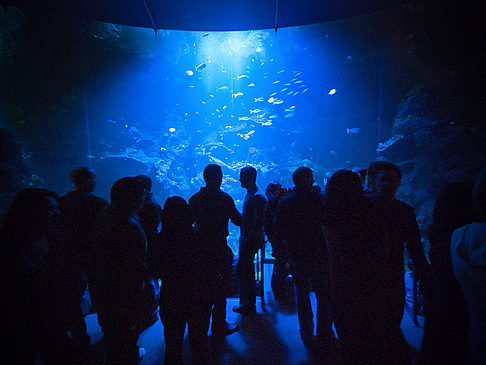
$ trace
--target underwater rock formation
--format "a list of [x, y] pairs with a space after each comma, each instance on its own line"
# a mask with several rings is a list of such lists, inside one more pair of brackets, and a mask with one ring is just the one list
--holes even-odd
[[16, 193], [28, 186], [33, 182], [32, 176], [29, 175], [27, 167], [24, 162], [24, 155], [20, 146], [16, 141], [15, 136], [8, 130], [0, 128], [0, 216], [5, 213]]
[[486, 134], [486, 126], [480, 123], [471, 124], [459, 119], [462, 115], [457, 115], [454, 119], [446, 118], [450, 113], [444, 112], [449, 108], [454, 108], [454, 105], [438, 103], [433, 89], [423, 87], [411, 92], [408, 98], [403, 101], [398, 107], [394, 122], [392, 137], [386, 142], [378, 146], [377, 152], [379, 157], [395, 162], [402, 170], [402, 185], [398, 192], [398, 197], [412, 205], [415, 209], [423, 237], [427, 237], [428, 226], [431, 222], [433, 206], [438, 194], [449, 182], [473, 181], [481, 168], [486, 162], [486, 144], [484, 143]]

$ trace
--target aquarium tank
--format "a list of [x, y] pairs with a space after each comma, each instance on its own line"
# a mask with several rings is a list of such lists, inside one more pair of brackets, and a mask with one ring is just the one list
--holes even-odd
[[[257, 184], [263, 189], [274, 180], [289, 188], [293, 186], [291, 176], [296, 167], [307, 166], [313, 170], [316, 185], [324, 188], [326, 176], [339, 169], [364, 169], [377, 158], [392, 160], [402, 169], [403, 177], [399, 198], [414, 206], [425, 238], [433, 203], [438, 191], [450, 180], [472, 179], [485, 161], [484, 99], [479, 91], [484, 71], [477, 47], [467, 46], [462, 39], [480, 39], [475, 30], [476, 24], [459, 11], [453, 12], [440, 11], [437, 4], [418, 2], [358, 16], [323, 23], [283, 28], [225, 32], [152, 29], [58, 17], [37, 17], [12, 7], [1, 8], [0, 66], [1, 90], [0, 110], [3, 212], [14, 193], [26, 186], [42, 186], [63, 194], [71, 189], [69, 170], [79, 166], [88, 166], [97, 172], [96, 194], [108, 199], [111, 185], [120, 177], [146, 174], [152, 178], [154, 197], [162, 206], [168, 196], [179, 195], [187, 200], [204, 185], [202, 171], [208, 163], [217, 163], [224, 171], [222, 190], [230, 194], [240, 210], [245, 193], [238, 180], [240, 168], [250, 165], [257, 169]], [[229, 244], [236, 253], [239, 229], [230, 224]]]

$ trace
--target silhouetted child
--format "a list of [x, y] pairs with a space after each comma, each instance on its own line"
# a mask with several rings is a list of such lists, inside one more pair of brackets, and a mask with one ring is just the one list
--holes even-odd
[[265, 219], [265, 233], [269, 242], [272, 246], [272, 254], [275, 258], [271, 280], [271, 285], [272, 291], [276, 300], [284, 303], [294, 299], [293, 287], [290, 291], [287, 284], [287, 278], [290, 273], [287, 253], [287, 249], [283, 244], [275, 228], [275, 216], [279, 202], [284, 198], [287, 193], [287, 189], [283, 188], [282, 185], [276, 182], [272, 182], [267, 185], [265, 192], [266, 197], [268, 201], [268, 206]]
[[[161, 221], [162, 208], [154, 198], [151, 191], [152, 185], [152, 181], [150, 177], [146, 175], [137, 175], [136, 178], [143, 184], [145, 191], [145, 198], [141, 208], [137, 213], [141, 225], [145, 233], [147, 241], [147, 257], [149, 268], [152, 268], [153, 245], [159, 232]], [[157, 314], [157, 293], [159, 292], [158, 281], [151, 279], [149, 283], [145, 288], [146, 302], [146, 313], [144, 323], [145, 328], [150, 326], [158, 319]]]
[[[333, 350], [335, 339], [332, 329], [331, 308], [331, 298], [329, 276], [329, 256], [322, 229], [324, 213], [323, 208], [323, 197], [313, 185], [314, 181], [313, 172], [309, 167], [299, 167], [294, 172], [292, 178], [296, 187], [279, 204], [276, 216], [276, 226], [278, 234], [287, 246], [293, 281], [295, 286], [299, 325], [302, 340], [306, 346], [312, 348], [317, 344], [326, 350]], [[314, 334], [314, 317], [309, 297], [311, 289], [315, 291], [317, 302], [316, 326], [317, 338]]]

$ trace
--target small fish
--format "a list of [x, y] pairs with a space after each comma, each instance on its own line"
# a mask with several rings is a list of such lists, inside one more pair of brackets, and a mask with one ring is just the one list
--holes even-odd
[[273, 119], [278, 117], [279, 116], [275, 114], [268, 117], [271, 119]]
[[289, 118], [294, 116], [295, 114], [295, 112], [288, 112], [285, 116], [285, 118]]
[[280, 74], [286, 71], [283, 69], [281, 71], [280, 69], [277, 73], [278, 74]]
[[249, 85], [248, 83], [248, 87], [252, 87], [256, 85], [254, 83], [250, 83]]
[[263, 97], [258, 97], [260, 98], [254, 98], [255, 103], [256, 102], [260, 102], [264, 101]]
[[246, 116], [244, 117], [239, 117], [238, 120], [241, 121], [241, 120], [246, 121], [250, 120], [250, 117]]
[[187, 70], [185, 71], [186, 75], [191, 76], [194, 74], [192, 70]]
[[335, 94], [337, 90], [333, 88], [334, 89], [332, 89], [327, 93], [330, 95], [334, 95]]
[[308, 88], [304, 88], [306, 89], [302, 90], [302, 93], [304, 93], [308, 91], [310, 89]]
[[302, 80], [298, 80], [293, 83], [298, 84], [303, 83], [303, 81]]
[[202, 35], [202, 37], [206, 37], [209, 36], [209, 33], [206, 33]]
[[245, 74], [240, 75], [236, 76], [238, 81], [240, 79], [243, 78], [249, 78], [249, 76]]
[[270, 97], [267, 101], [269, 102], [267, 103], [273, 103], [276, 99], [274, 97]]
[[241, 96], [244, 94], [241, 92], [237, 92], [239, 93], [236, 93], [232, 95], [234, 99], [235, 98], [239, 96]]
[[262, 126], [268, 126], [272, 125], [272, 122], [270, 121], [266, 121], [268, 122], [264, 122], [263, 121]]
[[359, 132], [361, 130], [357, 127], [353, 127], [355, 128], [347, 128], [346, 130], [348, 134], [355, 134]]
[[250, 110], [250, 114], [260, 113], [261, 111], [261, 109], [253, 109], [255, 110]]
[[201, 71], [202, 69], [206, 68], [207, 65], [204, 63], [200, 63], [202, 64], [199, 64], [196, 68], [197, 71]]
[[277, 84], [281, 82], [278, 80], [275, 81], [271, 84]]
[[229, 87], [225, 85], [226, 86], [222, 86], [216, 89], [217, 90], [225, 90], [229, 89]]
[[170, 129], [169, 127], [169, 132], [173, 133], [177, 130], [175, 128], [171, 127]]
[[284, 101], [279, 99], [275, 99], [273, 102], [273, 104], [278, 105], [283, 103]]
[[282, 89], [281, 92], [283, 92], [289, 89], [286, 87]]
[[272, 92], [274, 93], [270, 94], [270, 97], [272, 97], [278, 94], [276, 93], [278, 92]]
[[247, 135], [251, 135], [255, 133], [255, 130], [250, 130], [247, 134]]
[[210, 97], [214, 98], [214, 95], [213, 94], [209, 94]]

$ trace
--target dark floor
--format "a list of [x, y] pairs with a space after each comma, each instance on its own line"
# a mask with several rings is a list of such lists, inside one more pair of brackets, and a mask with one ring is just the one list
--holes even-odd
[[[321, 363], [310, 353], [305, 348], [300, 338], [297, 314], [294, 308], [279, 308], [273, 297], [269, 284], [266, 279], [265, 286], [266, 311], [262, 312], [259, 297], [257, 301], [257, 316], [249, 317], [238, 315], [232, 311], [232, 307], [238, 303], [238, 298], [228, 298], [227, 305], [227, 321], [239, 323], [239, 331], [227, 337], [221, 341], [214, 341], [210, 337], [211, 364], [275, 365], [282, 364], [312, 364]], [[146, 349], [146, 354], [140, 365], [162, 364], [165, 350], [163, 328], [159, 319], [157, 322], [142, 333], [138, 344]], [[412, 352], [419, 349], [422, 338], [423, 329], [413, 324], [411, 313], [406, 307], [402, 323], [402, 328], [406, 338], [410, 345]], [[96, 364], [103, 363], [104, 348], [101, 339], [103, 335], [97, 321], [96, 313], [86, 316], [89, 334], [95, 350]], [[187, 333], [184, 348], [184, 364], [191, 364]], [[266, 264], [265, 269], [265, 278], [270, 278], [272, 264]], [[315, 312], [315, 297], [312, 293], [312, 304]], [[418, 316], [419, 324], [423, 324], [423, 318]], [[329, 360], [329, 364], [334, 362]]]

